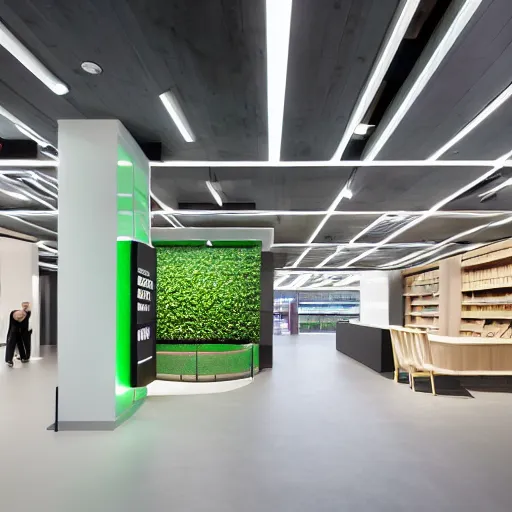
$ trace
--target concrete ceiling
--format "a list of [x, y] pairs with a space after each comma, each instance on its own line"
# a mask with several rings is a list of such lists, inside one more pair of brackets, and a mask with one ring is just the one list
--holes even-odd
[[[265, 17], [265, 0], [132, 0], [109, 2], [102, 0], [6, 0], [0, 4], [0, 18], [26, 47], [71, 88], [69, 94], [57, 97], [0, 46], [0, 105], [56, 146], [58, 119], [119, 118], [139, 142], [162, 142], [164, 160], [267, 160], [268, 152]], [[432, 167], [226, 167], [159, 167], [152, 170], [152, 188], [159, 200], [175, 210], [176, 218], [185, 226], [250, 226], [275, 227], [275, 244], [306, 244], [343, 187], [348, 183], [354, 197], [342, 200], [313, 241], [320, 244], [347, 244], [379, 217], [381, 221], [357, 241], [375, 245], [490, 170], [490, 166]], [[387, 39], [400, 0], [294, 0], [293, 5], [281, 152], [281, 160], [330, 160]], [[379, 154], [378, 159], [425, 159], [450, 139], [512, 82], [512, 3], [508, 0], [482, 0], [477, 12]], [[439, 212], [398, 235], [390, 246], [384, 245], [357, 262], [357, 268], [374, 268], [419, 250], [402, 244], [418, 242], [435, 244], [470, 228], [506, 218], [512, 199], [512, 186], [483, 203], [479, 195], [512, 177], [511, 169], [506, 168], [443, 206]], [[18, 210], [48, 210], [37, 197], [57, 208], [56, 199], [25, 180], [34, 168], [26, 168], [26, 175], [8, 176], [20, 190], [30, 194], [25, 201], [0, 193], [0, 225], [47, 240], [56, 240], [57, 215], [26, 215]], [[346, 155], [364, 156], [384, 128], [387, 114], [397, 108], [403, 90], [409, 87], [427, 49], [418, 46], [425, 37], [408, 33], [383, 84], [396, 83], [396, 69], [408, 69], [394, 94], [379, 92], [366, 118], [381, 112], [373, 136], [353, 141]], [[444, 159], [494, 159], [512, 149], [507, 130], [512, 121], [512, 99], [444, 155]], [[186, 144], [159, 101], [158, 94], [173, 88], [198, 141]], [[225, 200], [243, 210], [255, 210], [259, 215], [220, 212], [204, 184], [209, 178], [219, 182]], [[510, 223], [462, 236], [458, 244], [482, 243], [510, 236]], [[305, 247], [275, 247], [277, 266], [291, 265], [303, 252]], [[328, 246], [311, 249], [298, 268], [314, 267], [336, 249]], [[454, 8], [462, 1], [422, 0], [415, 23], [435, 4], [437, 10]], [[369, 249], [355, 244], [331, 260], [329, 266], [338, 267]], [[0, 139], [22, 138], [12, 124], [0, 116]], [[79, 65], [87, 59], [98, 63], [104, 70], [98, 77], [85, 74]], [[154, 226], [169, 226], [162, 216], [154, 216]], [[209, 214], [191, 214], [189, 209], [216, 210]], [[390, 211], [399, 212], [401, 218], [380, 217]], [[462, 211], [465, 215], [446, 217], [449, 211]], [[57, 175], [50, 169], [39, 176]], [[414, 44], [417, 52], [403, 51]], [[468, 216], [468, 212], [480, 212], [481, 216]]]

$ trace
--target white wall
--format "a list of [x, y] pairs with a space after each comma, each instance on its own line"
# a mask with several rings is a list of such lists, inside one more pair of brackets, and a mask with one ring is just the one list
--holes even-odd
[[370, 325], [385, 327], [392, 325], [401, 325], [402, 321], [402, 287], [400, 271], [367, 271], [361, 272], [360, 287], [360, 323]]
[[28, 242], [0, 237], [0, 342], [5, 343], [9, 322], [10, 312], [15, 309], [20, 309], [23, 301], [31, 301], [32, 307], [31, 326], [33, 330], [32, 339], [32, 355], [36, 358], [39, 354], [39, 282], [38, 249], [36, 244]]

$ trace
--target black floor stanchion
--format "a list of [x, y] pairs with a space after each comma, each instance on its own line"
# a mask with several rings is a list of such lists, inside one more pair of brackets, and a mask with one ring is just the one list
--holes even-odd
[[59, 389], [57, 385], [56, 389], [55, 398], [55, 420], [54, 431], [57, 432], [59, 431], [58, 419], [58, 415], [59, 395]]

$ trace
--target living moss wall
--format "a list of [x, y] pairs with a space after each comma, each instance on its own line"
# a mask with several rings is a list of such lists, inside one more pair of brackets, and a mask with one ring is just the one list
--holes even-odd
[[172, 245], [162, 245], [157, 248], [157, 338], [159, 343], [172, 342], [215, 342], [258, 343], [260, 338], [260, 285], [261, 247], [257, 245], [237, 247], [230, 247], [214, 242], [214, 247], [208, 247], [203, 243], [194, 246]]

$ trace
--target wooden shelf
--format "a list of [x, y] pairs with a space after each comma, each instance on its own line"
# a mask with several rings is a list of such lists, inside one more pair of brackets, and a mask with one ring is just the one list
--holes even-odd
[[[482, 285], [478, 287], [474, 287], [468, 288], [469, 287], [463, 285], [462, 290], [462, 292], [482, 291], [486, 290], [503, 289], [508, 288], [512, 288], [512, 282], [508, 283], [490, 284], [488, 284]], [[476, 283], [479, 281], [475, 281]]]
[[439, 312], [435, 311], [437, 312], [410, 312], [406, 314], [406, 316], [421, 317], [437, 317], [439, 316]]
[[439, 305], [439, 301], [437, 300], [416, 300], [418, 301], [413, 301], [411, 302], [411, 306], [437, 306]]
[[486, 310], [482, 311], [462, 311], [461, 318], [487, 319], [497, 319], [512, 320], [512, 311], [508, 310]]
[[462, 305], [471, 306], [485, 306], [506, 305], [512, 305], [512, 301], [498, 301], [494, 302], [478, 301], [462, 301]]
[[408, 292], [403, 294], [404, 297], [415, 297], [430, 296], [434, 296], [439, 293], [438, 292], [420, 293], [416, 293]]
[[466, 269], [477, 268], [483, 268], [491, 266], [498, 266], [498, 264], [504, 264], [508, 262], [512, 262], [512, 248], [509, 247], [482, 255], [471, 258], [466, 259], [462, 262], [461, 266]]

